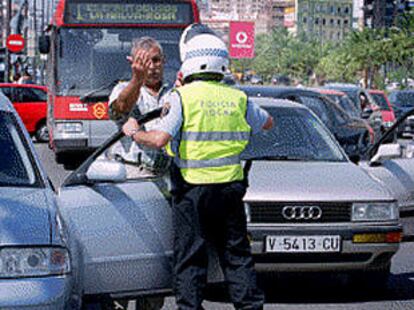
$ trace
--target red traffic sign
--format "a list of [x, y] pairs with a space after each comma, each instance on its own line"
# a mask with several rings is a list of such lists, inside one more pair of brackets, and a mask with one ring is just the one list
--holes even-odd
[[10, 52], [16, 53], [20, 52], [24, 49], [25, 45], [25, 41], [23, 37], [19, 34], [11, 34], [13, 35], [9, 35], [6, 41], [6, 46]]

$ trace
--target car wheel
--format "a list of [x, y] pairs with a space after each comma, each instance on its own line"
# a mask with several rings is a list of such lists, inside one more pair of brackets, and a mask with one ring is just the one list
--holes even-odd
[[35, 136], [37, 141], [43, 143], [48, 142], [49, 138], [48, 128], [47, 127], [46, 123], [41, 123], [36, 131]]

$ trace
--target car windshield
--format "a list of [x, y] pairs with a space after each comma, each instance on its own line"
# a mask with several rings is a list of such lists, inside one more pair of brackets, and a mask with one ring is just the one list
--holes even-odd
[[274, 126], [271, 130], [262, 132], [252, 137], [248, 146], [243, 154], [243, 159], [249, 159], [307, 161], [347, 161], [342, 150], [325, 128], [310, 112], [304, 109], [277, 107], [265, 107], [275, 120]]
[[334, 100], [334, 102], [338, 103], [342, 109], [348, 113], [350, 115], [349, 116], [358, 118], [360, 117], [359, 113], [356, 109], [354, 105], [347, 95], [326, 95], [330, 98]]
[[0, 149], [1, 147], [0, 156], [0, 186], [36, 186], [39, 182], [33, 167], [33, 161], [27, 151], [28, 144], [24, 142], [22, 134], [18, 128], [17, 122], [12, 114], [8, 112], [0, 111]]
[[176, 77], [176, 73], [180, 67], [178, 46], [181, 30], [177, 29], [139, 28], [111, 28], [107, 29], [93, 28], [63, 28], [59, 30], [61, 35], [59, 46], [60, 50], [58, 63], [60, 75], [57, 77], [58, 81], [58, 92], [63, 95], [79, 96], [84, 94], [89, 91], [108, 85], [115, 80], [129, 80], [131, 72], [130, 65], [126, 57], [130, 55], [131, 43], [134, 38], [138, 38], [144, 36], [150, 36], [155, 38], [161, 43], [165, 57], [164, 76], [165, 82], [172, 83]]
[[390, 111], [390, 107], [389, 107], [387, 102], [383, 94], [379, 93], [370, 93], [371, 97], [374, 99], [375, 103], [379, 106], [381, 110], [388, 111]]
[[401, 107], [410, 107], [408, 108], [414, 107], [414, 91], [412, 92], [408, 92], [392, 93], [393, 101], [392, 101], [396, 106]]

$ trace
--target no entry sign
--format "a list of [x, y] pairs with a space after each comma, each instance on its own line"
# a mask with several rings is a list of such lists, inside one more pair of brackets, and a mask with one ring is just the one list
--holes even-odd
[[16, 53], [20, 52], [24, 49], [25, 43], [24, 39], [21, 35], [17, 34], [11, 34], [13, 35], [9, 35], [6, 41], [6, 46], [10, 52]]
[[254, 39], [255, 35], [254, 26], [254, 22], [230, 22], [230, 58], [254, 58]]

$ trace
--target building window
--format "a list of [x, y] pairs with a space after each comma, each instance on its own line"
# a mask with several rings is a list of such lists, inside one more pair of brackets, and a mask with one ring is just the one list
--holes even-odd
[[349, 21], [348, 20], [344, 20], [344, 26], [348, 26]]
[[337, 10], [338, 15], [342, 14], [341, 13], [341, 7], [338, 7]]
[[344, 12], [345, 14], [349, 14], [349, 7], [345, 7]]
[[337, 21], [337, 25], [340, 26], [341, 24], [341, 20], [339, 18]]
[[303, 17], [303, 23], [306, 24], [307, 22], [307, 18], [305, 17]]
[[327, 19], [323, 18], [322, 23], [324, 25], [326, 25], [326, 20]]
[[330, 25], [333, 26], [334, 24], [334, 19], [330, 19]]
[[336, 7], [332, 6], [330, 8], [330, 13], [333, 14], [335, 13], [335, 8]]
[[319, 23], [319, 18], [317, 18], [319, 17], [315, 18], [315, 24], [318, 25]]

